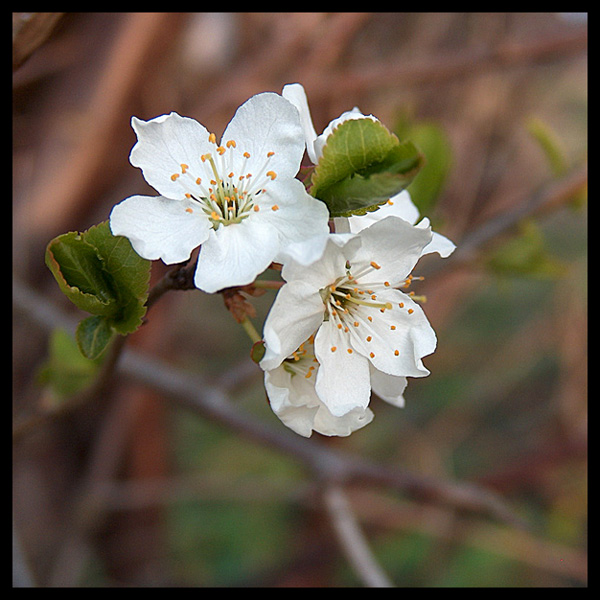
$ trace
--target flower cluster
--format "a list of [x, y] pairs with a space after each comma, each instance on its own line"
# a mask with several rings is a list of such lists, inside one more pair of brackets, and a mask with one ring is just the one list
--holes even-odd
[[112, 234], [126, 236], [140, 257], [172, 264], [188, 260], [195, 248], [200, 247], [194, 281], [199, 289], [211, 293], [230, 287], [249, 285], [274, 262], [282, 264], [282, 283], [263, 327], [264, 355], [260, 363], [271, 408], [283, 423], [301, 435], [310, 436], [314, 430], [324, 435], [346, 436], [374, 419], [369, 405], [371, 392], [393, 405], [403, 406], [407, 377], [423, 377], [429, 373], [421, 360], [436, 349], [436, 336], [410, 288], [413, 269], [421, 256], [434, 251], [446, 257], [454, 250], [454, 243], [432, 231], [428, 219], [421, 219], [406, 190], [393, 196], [375, 212], [332, 219], [326, 203], [312, 196], [296, 177], [305, 151], [314, 165], [318, 165], [329, 137], [343, 121], [357, 119], [378, 120], [355, 109], [332, 121], [320, 136], [315, 133], [304, 89], [299, 83], [285, 86], [281, 95], [266, 92], [253, 97], [240, 107], [218, 143], [216, 136], [195, 120], [172, 113], [147, 121], [131, 120], [138, 139], [130, 155], [131, 164], [138, 167], [159, 196], [131, 196], [113, 208], [110, 219]]

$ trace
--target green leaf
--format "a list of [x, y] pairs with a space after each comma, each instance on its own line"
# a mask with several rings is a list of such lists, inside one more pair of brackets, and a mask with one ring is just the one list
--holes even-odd
[[151, 262], [141, 258], [133, 249], [127, 237], [113, 236], [107, 221], [80, 233], [72, 232], [57, 237], [49, 243], [46, 252], [46, 262], [66, 296], [81, 309], [102, 319], [89, 321], [83, 326], [78, 338], [82, 351], [87, 356], [98, 355], [100, 342], [107, 340], [109, 330], [125, 335], [134, 331], [141, 325], [146, 309]]
[[545, 123], [540, 119], [536, 118], [531, 118], [527, 124], [528, 131], [533, 138], [538, 144], [547, 160], [553, 176], [558, 177], [565, 175], [569, 168], [568, 162], [557, 136], [550, 126]]
[[89, 360], [82, 355], [73, 337], [61, 329], [56, 329], [50, 334], [48, 353], [48, 359], [37, 374], [37, 379], [40, 384], [47, 385], [51, 391], [55, 401], [68, 397], [87, 387], [93, 381], [101, 361], [97, 360]]
[[101, 259], [104, 271], [116, 291], [119, 310], [111, 317], [111, 324], [118, 333], [124, 334], [131, 333], [139, 327], [146, 312], [146, 302], [148, 295], [151, 262], [141, 258], [135, 251], [126, 237], [112, 235], [108, 222], [104, 222], [91, 228], [83, 234], [85, 240], [95, 248]]
[[452, 151], [450, 142], [444, 130], [435, 123], [417, 123], [409, 128], [406, 134], [419, 148], [425, 157], [426, 161], [423, 167], [408, 187], [412, 200], [423, 215], [431, 214], [447, 180], [452, 164]]
[[93, 246], [87, 243], [80, 234], [73, 232], [58, 236], [49, 243], [46, 250], [45, 260], [64, 294], [76, 305], [81, 309], [92, 314], [109, 316], [116, 313], [118, 309], [116, 295], [104, 271], [102, 262]]
[[554, 279], [565, 274], [565, 265], [548, 252], [543, 235], [538, 226], [532, 220], [521, 223], [519, 233], [505, 242], [490, 255], [487, 260], [487, 265], [496, 275], [513, 277], [517, 276], [532, 277], [540, 279]]
[[104, 351], [110, 342], [114, 334], [113, 330], [108, 319], [102, 316], [92, 316], [81, 320], [76, 330], [76, 338], [78, 346], [82, 354], [87, 358], [92, 360], [98, 358]]
[[402, 143], [379, 122], [369, 118], [348, 120], [340, 124], [328, 138], [321, 157], [313, 173], [311, 184], [310, 193], [327, 204], [332, 217], [360, 214], [376, 209], [391, 197], [407, 187], [423, 165], [423, 157], [411, 141], [407, 141]]

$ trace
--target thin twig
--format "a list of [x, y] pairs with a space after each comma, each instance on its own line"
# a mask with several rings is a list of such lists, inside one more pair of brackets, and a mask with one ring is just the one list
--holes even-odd
[[[315, 476], [325, 481], [341, 483], [354, 483], [363, 482], [385, 487], [424, 501], [448, 505], [468, 512], [482, 514], [514, 526], [524, 527], [523, 523], [501, 500], [485, 488], [465, 483], [457, 483], [413, 474], [336, 451], [313, 439], [307, 439], [270, 427], [251, 415], [244, 413], [239, 406], [231, 402], [223, 391], [199, 375], [193, 375], [172, 367], [157, 359], [145, 356], [126, 348], [116, 368], [122, 376], [149, 386], [184, 407], [227, 428], [245, 438], [275, 449], [290, 456], [311, 470]], [[55, 316], [49, 318], [49, 303], [32, 290], [14, 281], [13, 290], [15, 305], [46, 329], [69, 322], [57, 308]], [[43, 316], [39, 319], [38, 308]]]
[[346, 557], [357, 575], [367, 587], [395, 587], [376, 560], [353, 512], [347, 497], [341, 487], [336, 485], [326, 485], [323, 494], [324, 503], [341, 546]]

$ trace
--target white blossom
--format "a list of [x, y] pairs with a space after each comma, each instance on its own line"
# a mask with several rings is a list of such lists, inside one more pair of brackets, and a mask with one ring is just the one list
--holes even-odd
[[266, 320], [264, 328], [265, 354], [260, 364], [265, 371], [272, 371], [280, 366], [314, 333], [314, 355], [319, 367], [315, 375], [315, 393], [334, 417], [343, 417], [356, 410], [364, 411], [368, 406], [372, 389], [389, 402], [402, 406], [406, 377], [422, 377], [429, 374], [421, 359], [432, 353], [436, 346], [436, 336], [421, 307], [406, 290], [412, 281], [412, 270], [432, 238], [430, 227], [417, 227], [400, 218], [389, 216], [355, 233], [330, 235], [321, 259], [308, 266], [290, 261], [283, 266], [282, 277], [286, 282], [280, 290]]
[[132, 118], [132, 126], [139, 139], [130, 154], [130, 163], [140, 168], [147, 182], [159, 192], [159, 196], [132, 196], [114, 207], [110, 217], [112, 234], [127, 236], [138, 255], [150, 260], [162, 259], [167, 265], [189, 260], [193, 250], [201, 245], [195, 277], [195, 286], [207, 292], [215, 292], [226, 287], [249, 284], [274, 261], [282, 260], [281, 250], [296, 242], [327, 233], [329, 214], [326, 206], [309, 195], [300, 181], [296, 179], [304, 151], [304, 138], [297, 109], [280, 95], [264, 93], [252, 97], [238, 109], [219, 142], [214, 134], [196, 121], [173, 112], [148, 121]]

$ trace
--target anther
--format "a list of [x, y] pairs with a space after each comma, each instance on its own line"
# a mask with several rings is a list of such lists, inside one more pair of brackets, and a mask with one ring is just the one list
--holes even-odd
[[185, 209], [186, 212], [191, 214], [193, 213], [193, 209], [188, 207], [188, 208]]
[[274, 205], [270, 208], [274, 211], [280, 210], [279, 209], [278, 205], [274, 204], [276, 205]]
[[222, 155], [224, 154], [226, 150], [223, 146], [219, 146], [217, 149], [217, 152], [220, 154], [218, 155]]
[[189, 166], [186, 164], [183, 163], [179, 166], [181, 166], [182, 172], [184, 175], [186, 172], [188, 168], [189, 170]]
[[229, 148], [233, 147], [234, 148], [236, 147], [236, 143], [235, 140], [230, 140], [226, 142], [226, 146]]
[[246, 158], [250, 158], [250, 154], [248, 152], [244, 152], [243, 155]]
[[260, 207], [257, 205], [254, 205], [253, 209], [256, 213], [257, 212], [260, 210]]
[[177, 180], [178, 179], [180, 175], [177, 173], [173, 173], [170, 178], [173, 182]]
[[216, 135], [214, 133], [210, 133], [209, 138], [209, 142], [216, 144]]
[[371, 260], [370, 264], [373, 268], [378, 269], [382, 268], [376, 263], [377, 262], [372, 261]]
[[399, 356], [399, 351], [397, 350], [395, 350], [394, 353], [395, 356]]
[[269, 171], [265, 174], [273, 180], [277, 177], [276, 173], [273, 171]]
[[272, 151], [271, 151], [267, 153], [267, 157], [269, 157], [269, 158], [273, 156], [275, 153]]
[[337, 349], [337, 347], [336, 346], [332, 346], [331, 348], [331, 352], [335, 352]]

